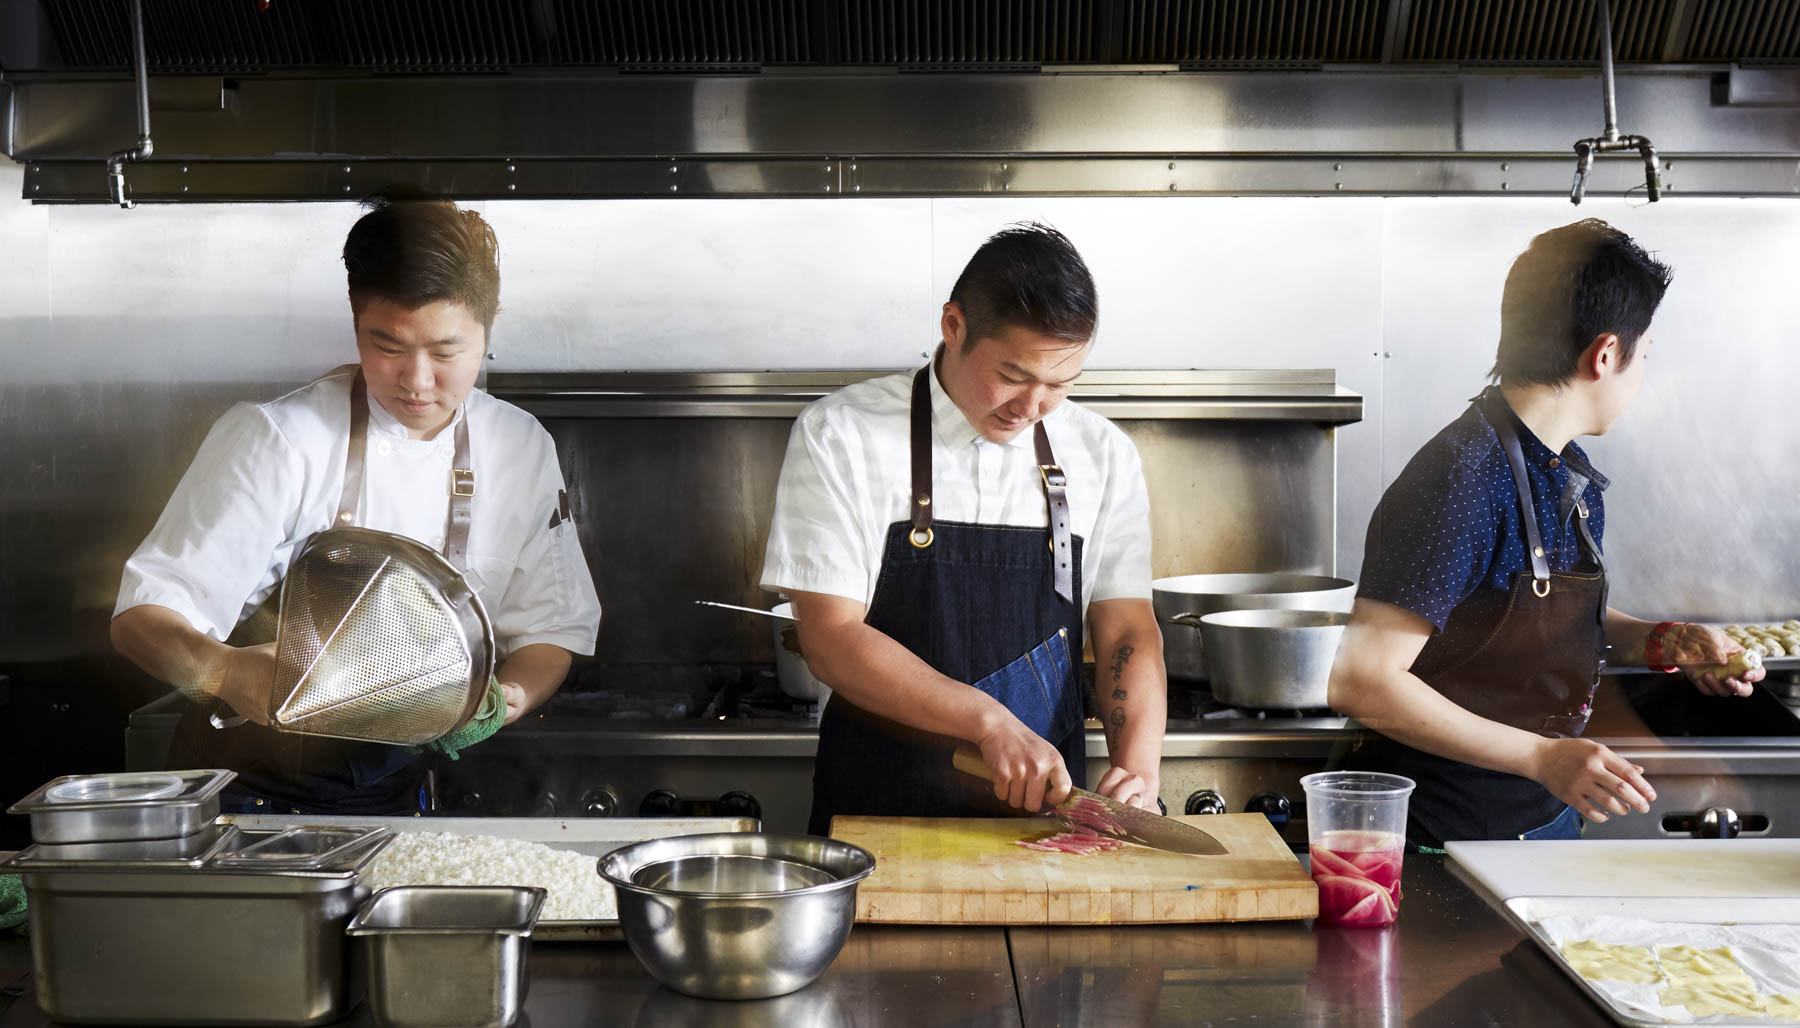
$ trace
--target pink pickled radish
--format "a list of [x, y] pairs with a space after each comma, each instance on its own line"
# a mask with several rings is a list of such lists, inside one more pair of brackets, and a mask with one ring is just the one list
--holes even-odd
[[1310, 850], [1312, 873], [1321, 895], [1318, 923], [1366, 927], [1389, 925], [1397, 918], [1404, 841], [1396, 834], [1353, 831], [1326, 832]]

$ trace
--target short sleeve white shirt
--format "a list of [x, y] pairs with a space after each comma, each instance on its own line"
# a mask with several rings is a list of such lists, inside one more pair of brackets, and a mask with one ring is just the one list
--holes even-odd
[[[855, 383], [805, 407], [792, 429], [780, 477], [761, 581], [767, 590], [819, 592], [871, 603], [889, 529], [897, 521], [910, 521], [910, 401], [914, 371]], [[1127, 435], [1107, 419], [1065, 400], [1043, 420], [1051, 446], [1067, 477], [1072, 532], [1083, 540], [1081, 583], [1083, 611], [1094, 600], [1151, 597], [1149, 503], [1139, 455]], [[1048, 527], [1048, 509], [1030, 429], [1004, 444], [983, 439], [932, 374], [930, 381], [933, 459], [932, 509], [935, 520], [1011, 526]]]
[[[354, 366], [350, 364], [267, 404], [236, 404], [214, 424], [152, 530], [126, 564], [114, 614], [139, 605], [156, 604], [179, 612], [195, 629], [221, 641], [276, 590], [308, 536], [331, 527], [342, 492]], [[593, 653], [601, 609], [572, 521], [562, 516], [564, 483], [551, 437], [531, 415], [478, 389], [470, 393], [455, 418], [468, 418], [471, 466], [476, 480], [466, 573], [490, 614], [501, 658], [526, 645], [546, 642], [583, 655]], [[370, 400], [364, 481], [354, 524], [407, 536], [442, 551], [447, 523], [455, 421], [430, 440], [415, 440], [377, 401]]]

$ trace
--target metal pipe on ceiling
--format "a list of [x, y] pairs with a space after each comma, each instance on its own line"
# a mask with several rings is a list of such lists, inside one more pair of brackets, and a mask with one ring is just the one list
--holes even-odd
[[136, 205], [129, 195], [124, 169], [126, 162], [140, 162], [148, 159], [155, 151], [151, 135], [149, 98], [142, 4], [142, 0], [132, 0], [132, 18], [138, 135], [134, 146], [112, 152], [107, 161], [107, 178], [111, 200], [122, 208], [129, 209]]
[[1617, 107], [1609, 0], [1597, 0], [1597, 15], [1600, 30], [1603, 106], [1605, 122], [1602, 135], [1579, 140], [1573, 145], [1577, 156], [1577, 166], [1570, 193], [1571, 204], [1578, 205], [1582, 202], [1596, 155], [1635, 149], [1644, 163], [1647, 200], [1653, 203], [1660, 200], [1662, 191], [1661, 168], [1657, 153], [1649, 138], [1639, 135], [1621, 136], [1617, 128]]

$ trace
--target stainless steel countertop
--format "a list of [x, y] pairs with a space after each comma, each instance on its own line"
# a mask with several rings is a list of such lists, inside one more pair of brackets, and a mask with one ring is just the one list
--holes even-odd
[[[699, 1000], [672, 992], [650, 977], [623, 943], [544, 943], [533, 945], [529, 959], [531, 981], [520, 1027], [615, 1025], [636, 1028], [704, 1028], [708, 1026], [766, 1026], [770, 1028], [825, 1028], [829, 1026], [991, 1026], [1018, 1028], [1021, 1022], [1009, 965], [1006, 932], [998, 928], [860, 926], [853, 930], [841, 954], [820, 980], [800, 992], [768, 1000], [739, 1002]], [[0, 996], [0, 1028], [55, 1028], [28, 993], [7, 1006]], [[29, 961], [29, 948], [22, 939], [0, 939], [0, 982], [6, 981], [5, 969]], [[364, 1003], [342, 1025], [358, 1028], [374, 1024]]]
[[[788, 997], [752, 1003], [706, 1002], [681, 996], [655, 985], [623, 944], [540, 944], [533, 947], [527, 1017], [533, 1026], [605, 1024], [806, 1028], [835, 1025], [985, 1026], [1276, 1025], [1604, 1025], [1610, 1023], [1524, 937], [1449, 870], [1442, 856], [1407, 857], [1401, 919], [1391, 930], [1316, 929], [1308, 922], [1148, 927], [1032, 928], [859, 926], [832, 967], [812, 987]], [[38, 1028], [49, 1024], [28, 994], [0, 1011], [0, 1028]], [[30, 961], [23, 939], [0, 939], [0, 969]], [[365, 1007], [346, 1024], [368, 1024]]]
[[1604, 1025], [1610, 1023], [1528, 940], [1448, 869], [1445, 857], [1410, 855], [1406, 860], [1400, 921], [1390, 929], [1315, 928], [1310, 921], [1232, 925], [1111, 928], [1011, 929], [1009, 936], [1024, 1025], [1339, 1025]]

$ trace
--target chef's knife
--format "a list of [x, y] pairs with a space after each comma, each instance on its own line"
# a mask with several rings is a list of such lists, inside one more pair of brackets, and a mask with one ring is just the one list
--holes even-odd
[[[1073, 789], [1065, 801], [1046, 813], [1071, 831], [1076, 827], [1069, 817], [1069, 811], [1081, 800], [1091, 800], [1101, 806], [1123, 831], [1122, 840], [1136, 844], [1178, 853], [1198, 855], [1223, 855], [1227, 849], [1211, 835], [1199, 829], [1146, 810], [1082, 789]], [[994, 775], [977, 750], [964, 746], [956, 749], [953, 755], [953, 764], [958, 770], [991, 782]]]

